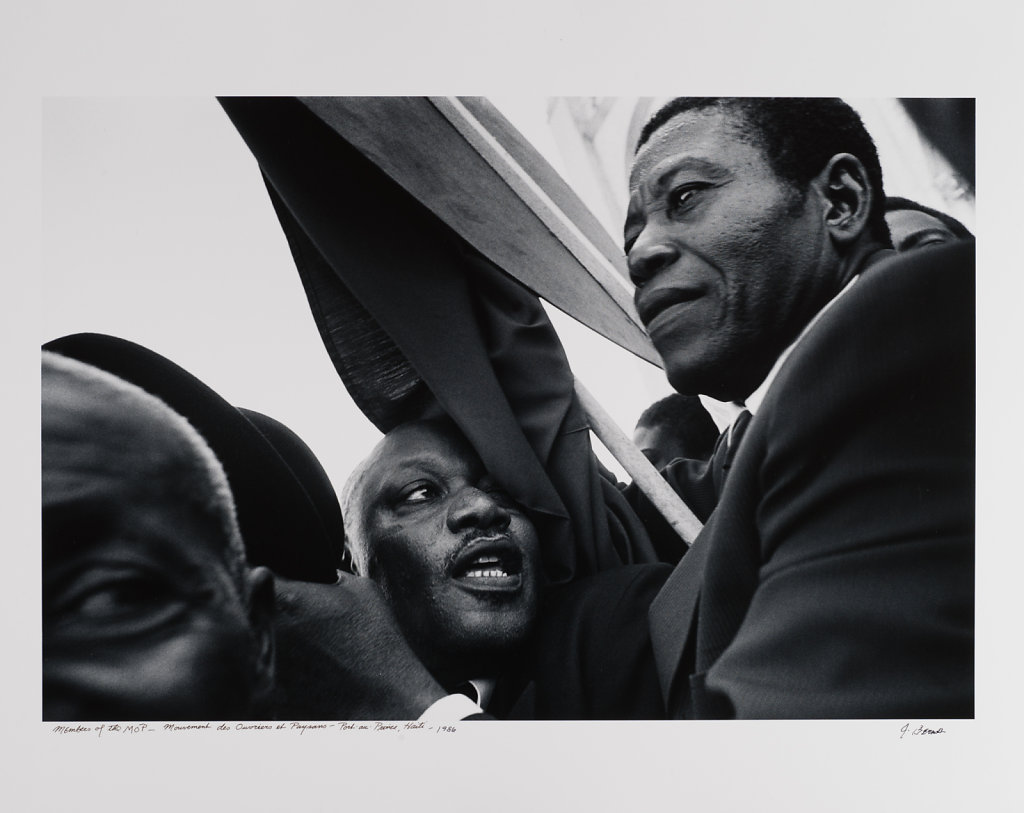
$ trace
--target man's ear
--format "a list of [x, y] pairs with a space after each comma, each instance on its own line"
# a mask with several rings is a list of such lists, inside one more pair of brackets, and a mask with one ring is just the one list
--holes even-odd
[[850, 153], [841, 153], [833, 156], [816, 180], [825, 201], [824, 223], [836, 243], [848, 246], [866, 233], [871, 210], [876, 203], [866, 170], [860, 159]]
[[255, 670], [253, 702], [257, 704], [268, 698], [274, 686], [275, 652], [275, 637], [274, 628], [275, 602], [274, 579], [270, 570], [265, 567], [255, 567], [250, 570], [247, 576], [249, 584], [249, 620], [254, 642]]
[[342, 571], [346, 571], [357, 575], [361, 575], [359, 571], [359, 565], [351, 547], [347, 539], [343, 547], [342, 558]]

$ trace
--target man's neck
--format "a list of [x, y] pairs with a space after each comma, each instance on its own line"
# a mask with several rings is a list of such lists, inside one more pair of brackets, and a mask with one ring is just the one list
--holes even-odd
[[841, 277], [845, 281], [832, 298], [820, 308], [790, 345], [786, 347], [776, 360], [769, 372], [758, 386], [745, 400], [745, 406], [752, 414], [756, 414], [770, 386], [787, 357], [819, 318], [851, 287], [851, 283], [855, 280], [869, 267], [893, 253], [891, 249], [887, 250], [877, 244], [873, 244], [859, 254], [857, 262], [847, 264]]
[[762, 393], [785, 357], [804, 334], [808, 328], [837, 297], [848, 288], [851, 281], [859, 276], [868, 266], [872, 265], [880, 259], [893, 253], [891, 249], [887, 249], [875, 240], [857, 246], [841, 258], [831, 277], [834, 282], [818, 291], [819, 297], [827, 297], [818, 300], [817, 307], [809, 314], [807, 320], [794, 332], [793, 339], [775, 356], [767, 370], [757, 380], [756, 386], [751, 386], [746, 396], [736, 399], [736, 403], [747, 403], [752, 397], [759, 403], [756, 394]]
[[870, 241], [856, 247], [841, 260], [837, 277], [836, 293], [845, 289], [853, 278], [863, 272], [866, 268], [892, 253], [892, 249], [883, 245], [877, 241]]

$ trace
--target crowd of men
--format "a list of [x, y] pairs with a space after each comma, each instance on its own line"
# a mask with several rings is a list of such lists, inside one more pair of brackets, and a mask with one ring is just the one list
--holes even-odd
[[[886, 198], [876, 148], [855, 112], [839, 99], [687, 98], [667, 103], [644, 128], [633, 162], [623, 239], [638, 312], [678, 395], [644, 413], [636, 441], [706, 525], [688, 550], [552, 584], [544, 572], [544, 524], [514, 499], [452, 420], [436, 414], [396, 426], [352, 473], [339, 498], [312, 451], [287, 428], [266, 416], [231, 406], [193, 376], [152, 351], [113, 337], [83, 334], [49, 342], [42, 355], [44, 720], [152, 719], [646, 719], [972, 717], [974, 697], [974, 249], [970, 233], [954, 219], [904, 199]], [[737, 403], [740, 417], [719, 434], [696, 396]], [[647, 498], [632, 485], [622, 491], [639, 518], [653, 516]], [[651, 537], [672, 532], [651, 520]]]

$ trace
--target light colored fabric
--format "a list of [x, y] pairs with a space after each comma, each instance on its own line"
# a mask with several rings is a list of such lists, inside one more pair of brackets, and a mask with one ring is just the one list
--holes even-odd
[[487, 709], [494, 692], [496, 681], [493, 679], [475, 679], [468, 681], [476, 692], [476, 701], [482, 709]]
[[422, 713], [418, 719], [419, 721], [440, 723], [460, 721], [470, 716], [484, 713], [482, 708], [464, 694], [450, 694], [437, 700]]

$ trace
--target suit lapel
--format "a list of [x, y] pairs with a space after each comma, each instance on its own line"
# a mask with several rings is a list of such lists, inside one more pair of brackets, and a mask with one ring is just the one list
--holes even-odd
[[655, 661], [664, 700], [668, 708], [676, 680], [685, 676], [686, 670], [680, 668], [680, 662], [691, 634], [699, 596], [708, 546], [706, 542], [707, 526], [694, 542], [691, 548], [676, 567], [652, 603], [649, 613], [649, 625]]
[[[649, 624], [657, 671], [667, 709], [673, 715], [683, 708], [677, 697], [690, 695], [690, 672], [701, 673], [710, 668], [732, 640], [749, 606], [750, 598], [756, 588], [760, 562], [754, 547], [745, 553], [737, 548], [737, 544], [757, 545], [756, 528], [748, 526], [759, 499], [755, 474], [765, 453], [764, 429], [750, 430], [751, 425], [765, 426], [764, 421], [754, 422], [746, 411], [736, 420], [731, 444], [720, 443], [711, 462], [718, 507], [727, 501], [729, 510], [720, 516], [717, 506], [690, 550], [681, 560], [652, 604], [649, 613]], [[712, 547], [716, 547], [711, 575], [716, 585], [713, 606], [705, 602], [698, 625], [698, 610]], [[759, 410], [759, 415], [777, 408], [778, 388], [773, 385]], [[725, 493], [728, 474], [730, 493]], [[806, 349], [797, 346], [794, 355]], [[741, 438], [746, 438], [741, 456]], [[892, 252], [878, 252], [879, 258]], [[870, 257], [865, 266], [875, 262]]]
[[[694, 622], [704, 576], [705, 565], [716, 519], [713, 512], [705, 528], [695, 541], [692, 547], [677, 566], [652, 604], [649, 615], [649, 623], [657, 670], [666, 706], [674, 695], [675, 683], [689, 671], [680, 667], [688, 644], [695, 631]], [[717, 445], [711, 463], [716, 494], [720, 497], [729, 470], [751, 419], [750, 411], [745, 410], [736, 418], [730, 432], [723, 433]]]

